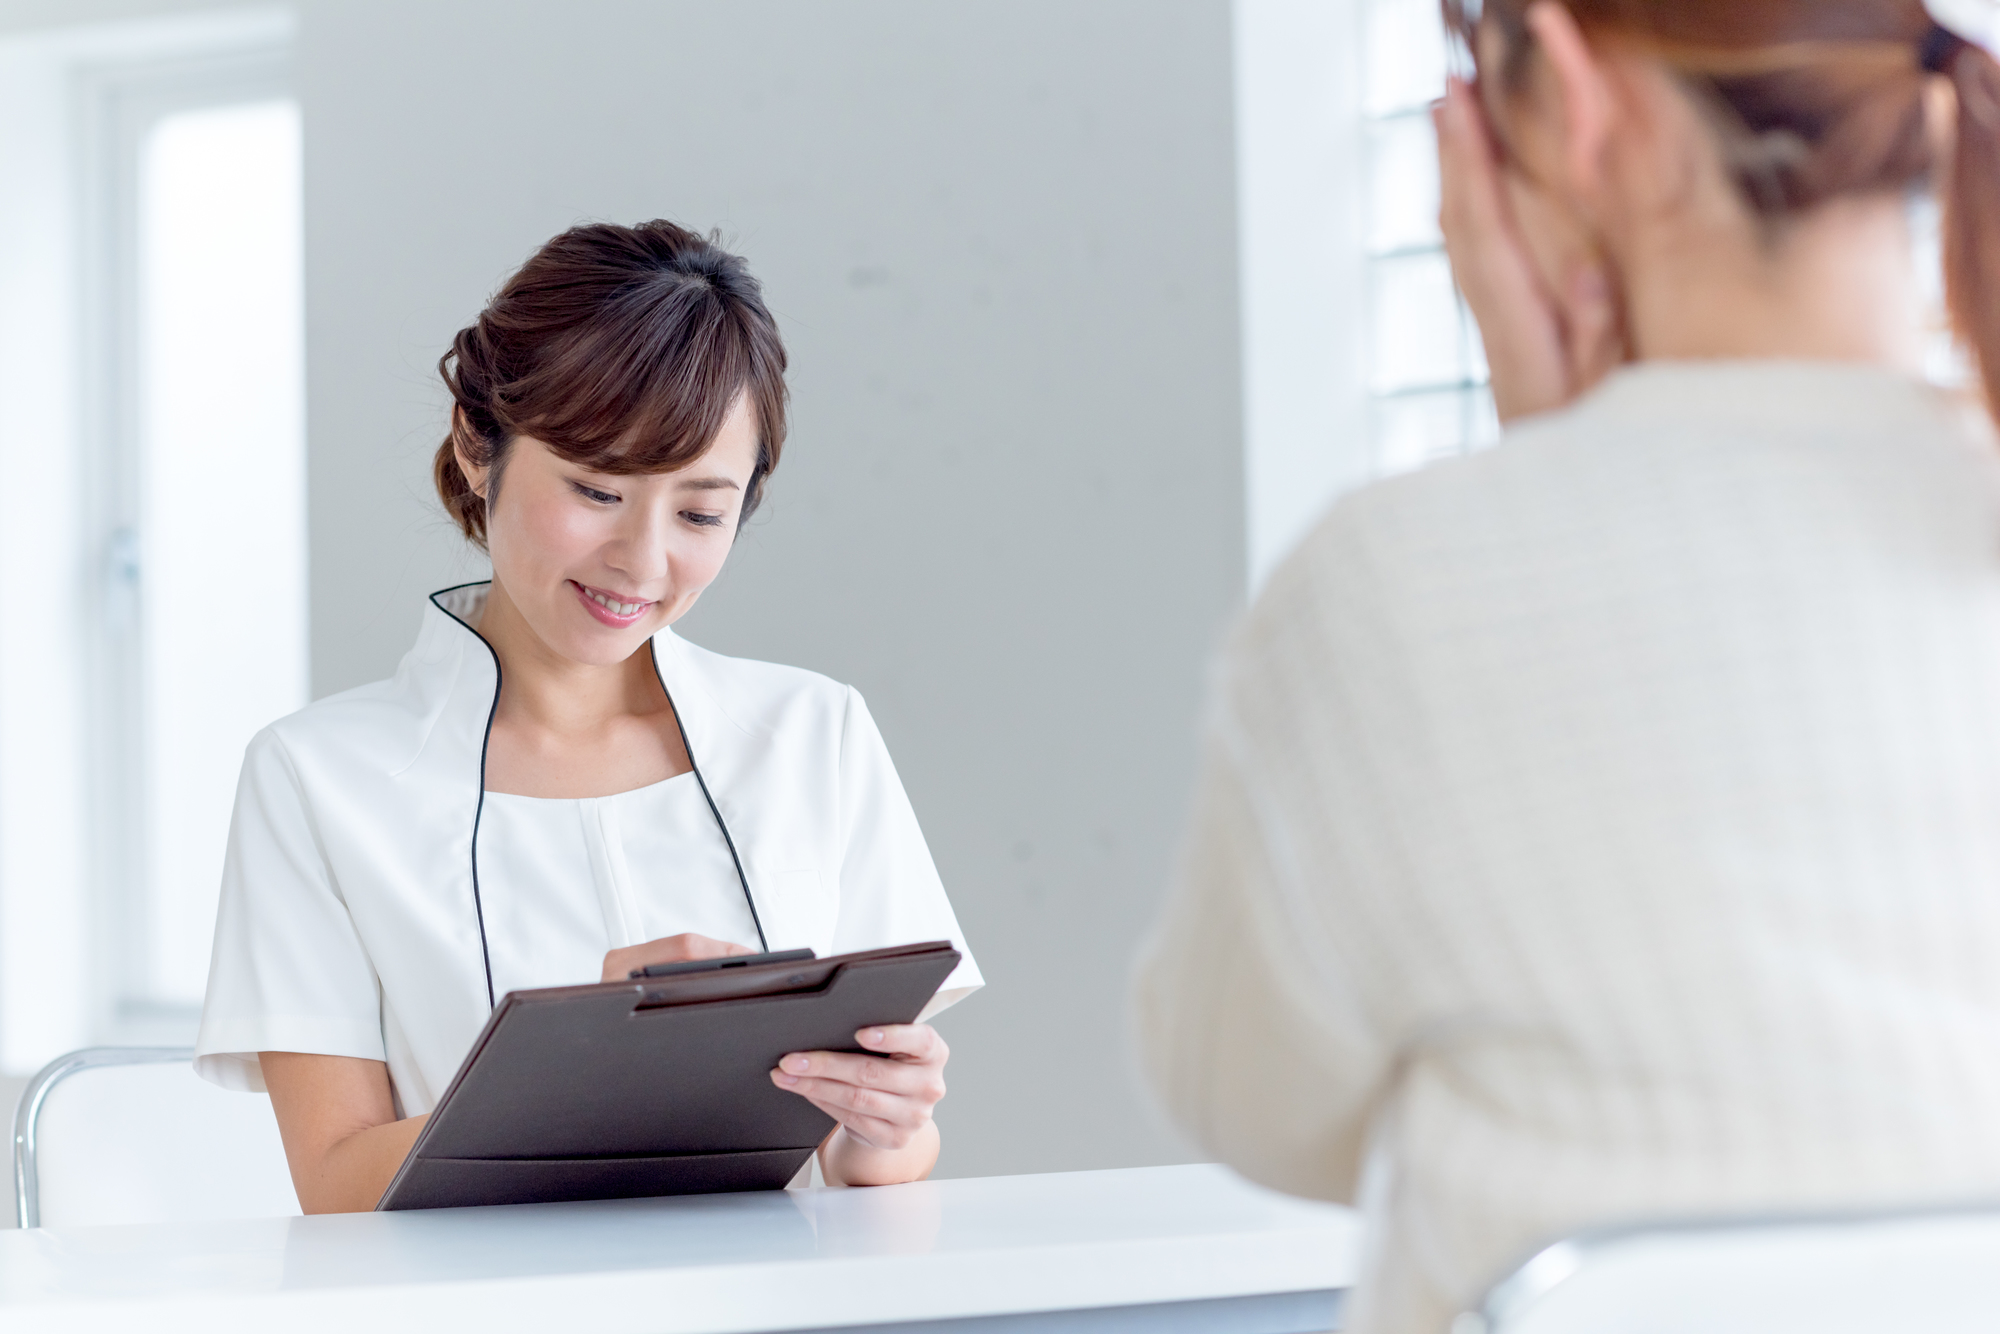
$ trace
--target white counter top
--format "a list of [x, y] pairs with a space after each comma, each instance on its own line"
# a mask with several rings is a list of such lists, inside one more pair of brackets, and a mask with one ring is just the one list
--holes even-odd
[[1351, 1212], [1260, 1191], [1218, 1167], [1193, 1166], [917, 1183], [906, 1186], [244, 1221], [0, 1232], [0, 1327], [12, 1334], [199, 1330], [355, 1334], [459, 1328], [484, 1334], [600, 1328], [626, 1334], [730, 1334], [1209, 1301], [1346, 1288], [1353, 1277], [1358, 1226]]

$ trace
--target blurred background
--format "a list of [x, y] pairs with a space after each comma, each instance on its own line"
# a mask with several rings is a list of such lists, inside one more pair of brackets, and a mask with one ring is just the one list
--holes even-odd
[[434, 362], [501, 280], [548, 236], [579, 221], [667, 218], [720, 233], [760, 274], [794, 356], [795, 430], [768, 504], [683, 632], [712, 649], [806, 666], [859, 686], [888, 739], [989, 987], [941, 1023], [954, 1048], [943, 1174], [962, 1175], [1167, 1163], [1186, 1153], [1141, 1094], [1124, 1029], [1126, 967], [1167, 883], [1191, 779], [1205, 664], [1232, 616], [1319, 510], [1341, 490], [1489, 442], [1496, 434], [1477, 337], [1458, 306], [1439, 245], [1429, 104], [1447, 60], [1432, 0], [306, 0], [280, 7], [179, 0], [0, 0], [0, 651], [0, 1074], [17, 1081], [60, 1052], [93, 1043], [184, 1043], [194, 1032], [237, 763], [253, 731], [313, 698], [388, 675], [413, 638], [424, 593], [482, 572], [432, 500], [428, 469], [447, 408]]

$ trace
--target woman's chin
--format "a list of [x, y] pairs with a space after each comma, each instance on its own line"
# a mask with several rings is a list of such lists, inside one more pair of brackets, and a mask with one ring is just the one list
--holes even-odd
[[555, 624], [533, 626], [544, 646], [560, 658], [587, 667], [610, 667], [624, 662], [646, 643], [657, 627], [653, 622], [659, 618], [650, 616], [633, 625], [621, 628], [603, 625], [577, 608], [563, 608], [550, 618]]
[[627, 661], [651, 637], [643, 627], [617, 631], [601, 629], [571, 636], [566, 643], [554, 646], [564, 656], [582, 665], [608, 667]]

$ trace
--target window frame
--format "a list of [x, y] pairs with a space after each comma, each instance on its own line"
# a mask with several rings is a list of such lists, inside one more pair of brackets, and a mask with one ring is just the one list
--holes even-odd
[[108, 943], [120, 964], [105, 1031], [117, 1042], [191, 1041], [200, 1007], [162, 1003], [152, 974], [150, 864], [143, 660], [141, 529], [144, 498], [140, 340], [140, 171], [146, 137], [161, 121], [180, 113], [294, 98], [289, 42], [206, 52], [134, 66], [127, 64], [81, 70], [77, 82], [83, 254], [83, 456], [86, 472], [85, 543], [96, 552], [91, 695], [100, 705], [89, 717], [93, 783], [91, 865], [98, 938]]
[[121, 653], [109, 626], [118, 561], [111, 536], [138, 517], [137, 245], [138, 161], [145, 126], [176, 111], [297, 96], [292, 67], [296, 17], [284, 7], [247, 8], [28, 32], [0, 39], [0, 166], [11, 188], [0, 197], [0, 279], [11, 295], [0, 324], [0, 392], [13, 406], [3, 444], [14, 488], [0, 498], [0, 1073], [25, 1074], [65, 1051], [94, 1044], [187, 1042], [194, 1032], [195, 1008], [148, 1006], [145, 884], [132, 873], [143, 856], [143, 769], [129, 760], [138, 707], [135, 654]]
[[[1375, 347], [1384, 265], [1443, 253], [1441, 242], [1380, 251], [1374, 244], [1375, 130], [1389, 121], [1428, 114], [1425, 103], [1382, 103], [1371, 97], [1368, 61], [1378, 0], [1234, 0], [1247, 585], [1252, 595], [1334, 499], [1405, 468], [1385, 465], [1381, 447], [1385, 420], [1396, 404], [1423, 397], [1455, 396], [1458, 441], [1403, 463], [1419, 465], [1497, 440], [1477, 328], [1459, 301], [1456, 334], [1466, 375], [1380, 391]], [[1397, 0], [1429, 9], [1430, 0]]]

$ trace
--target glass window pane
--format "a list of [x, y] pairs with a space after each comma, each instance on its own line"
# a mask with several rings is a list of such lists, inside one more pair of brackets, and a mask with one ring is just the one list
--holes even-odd
[[1953, 334], [1943, 283], [1941, 216], [1937, 200], [1926, 192], [1914, 196], [1909, 207], [1914, 262], [1923, 309], [1925, 345], [1924, 373], [1932, 382], [1954, 389], [1968, 388], [1976, 383], [1975, 370], [1964, 346]]
[[1441, 95], [1450, 52], [1436, 0], [1366, 0], [1364, 11], [1368, 177], [1368, 246], [1373, 255], [1370, 321], [1371, 385], [1377, 397], [1372, 426], [1378, 475], [1394, 474], [1498, 440], [1498, 429], [1486, 383], [1489, 377], [1482, 341], [1454, 287], [1438, 227], [1438, 163], [1428, 105]]
[[1465, 389], [1400, 395], [1378, 399], [1375, 405], [1376, 476], [1383, 477], [1411, 471], [1443, 458], [1455, 456], [1496, 442], [1500, 433], [1490, 394], [1483, 389]]
[[1474, 379], [1476, 366], [1467, 346], [1458, 298], [1447, 260], [1441, 251], [1379, 259], [1373, 267], [1373, 330], [1372, 353], [1373, 387], [1377, 393], [1395, 393], [1421, 387], [1453, 387]]
[[179, 113], [160, 120], [142, 142], [139, 187], [140, 543], [147, 881], [142, 888], [150, 999], [167, 1004], [199, 1003], [203, 992], [224, 846], [243, 748], [257, 730], [307, 699], [300, 134], [296, 104], [273, 101]]
[[1439, 194], [1437, 151], [1434, 129], [1427, 112], [1374, 121], [1369, 127], [1370, 201], [1369, 246], [1374, 253], [1435, 247], [1443, 242], [1438, 224]]
[[1367, 49], [1365, 109], [1371, 117], [1425, 106], [1443, 95], [1447, 61], [1447, 49], [1441, 11], [1435, 0], [1368, 0], [1365, 19]]

